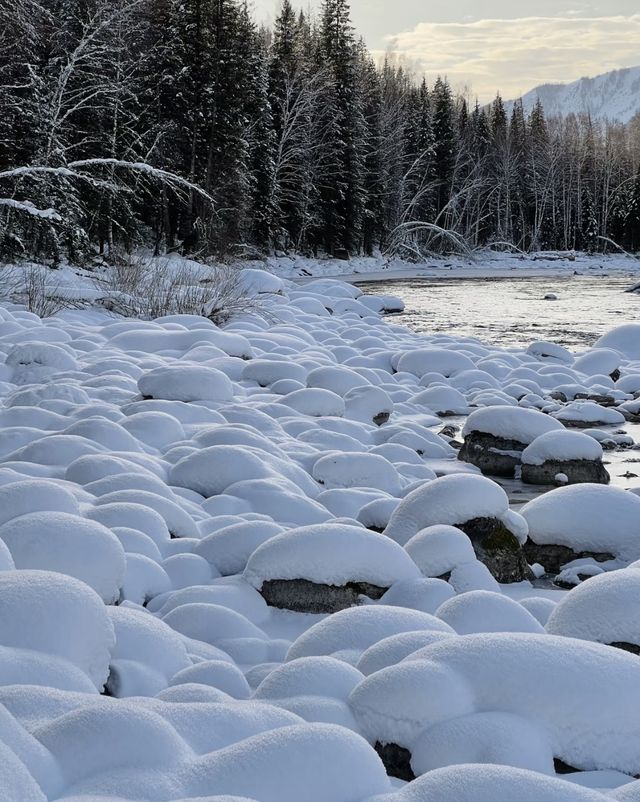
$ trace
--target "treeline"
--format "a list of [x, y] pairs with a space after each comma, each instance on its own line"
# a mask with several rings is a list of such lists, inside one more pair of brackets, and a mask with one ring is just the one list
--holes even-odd
[[383, 252], [417, 259], [435, 251], [458, 251], [489, 244], [522, 249], [640, 249], [640, 117], [625, 126], [571, 117], [548, 121], [540, 104], [527, 116], [518, 103], [508, 113], [500, 97], [487, 109], [455, 96], [445, 79], [427, 87], [392, 60], [378, 66], [352, 28], [347, 0], [325, 0], [316, 20], [296, 10], [285, 0], [272, 31], [260, 29], [240, 0], [0, 0], [0, 259], [24, 257], [82, 262], [98, 254], [114, 259], [141, 246], [202, 255], [250, 255], [283, 251], [342, 256]]

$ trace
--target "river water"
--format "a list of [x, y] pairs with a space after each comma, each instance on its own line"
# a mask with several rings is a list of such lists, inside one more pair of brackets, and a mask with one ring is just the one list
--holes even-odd
[[[547, 340], [561, 344], [577, 352], [589, 348], [605, 331], [625, 323], [640, 321], [640, 294], [624, 293], [634, 282], [634, 278], [602, 275], [559, 278], [426, 279], [359, 283], [361, 289], [370, 294], [392, 294], [402, 298], [406, 305], [405, 313], [391, 317], [394, 322], [403, 323], [414, 330], [425, 334], [444, 333], [453, 336], [473, 336], [485, 343], [505, 348], [524, 349], [534, 340]], [[604, 460], [612, 479], [612, 485], [627, 489], [640, 487], [640, 446], [635, 449], [605, 452]], [[524, 485], [520, 482], [499, 480], [507, 491], [515, 508], [548, 489]], [[640, 424], [628, 424], [622, 428], [640, 444]], [[464, 420], [458, 418], [445, 420], [462, 426]], [[555, 294], [558, 300], [544, 300], [547, 294]]]
[[[486, 343], [500, 346], [521, 348], [536, 340], [549, 340], [576, 349], [590, 347], [599, 336], [615, 326], [640, 319], [640, 294], [623, 292], [635, 282], [627, 277], [610, 277], [605, 275], [557, 278], [429, 279], [363, 283], [358, 285], [367, 293], [398, 295], [405, 301], [406, 311], [396, 319], [417, 331], [427, 333], [444, 333], [456, 336], [474, 336]], [[546, 294], [555, 294], [558, 300], [544, 300]]]

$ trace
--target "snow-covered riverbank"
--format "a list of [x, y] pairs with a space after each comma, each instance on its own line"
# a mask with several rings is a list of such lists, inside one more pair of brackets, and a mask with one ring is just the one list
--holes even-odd
[[381, 257], [361, 257], [348, 260], [289, 257], [268, 258], [264, 264], [268, 270], [283, 278], [302, 281], [317, 277], [336, 278], [350, 282], [388, 281], [417, 279], [458, 278], [500, 278], [513, 277], [532, 278], [567, 277], [575, 274], [596, 275], [607, 273], [618, 275], [633, 275], [640, 272], [640, 260], [623, 254], [591, 255], [583, 253], [543, 252], [526, 255], [496, 252], [486, 249], [478, 252], [471, 258], [453, 256], [431, 259], [422, 264]]
[[[606, 452], [635, 446], [623, 427], [640, 414], [640, 326], [627, 326], [579, 353], [545, 341], [506, 350], [466, 337], [418, 334], [379, 314], [392, 303], [336, 280], [280, 281], [247, 274], [246, 288], [261, 297], [263, 315], [238, 315], [222, 329], [201, 317], [174, 314], [154, 321], [121, 318], [98, 309], [66, 310], [44, 321], [12, 304], [0, 307], [0, 786], [5, 802], [172, 802], [190, 799], [211, 802], [513, 802], [605, 802], [604, 789], [618, 788], [617, 800], [640, 800], [640, 726], [634, 711], [640, 700], [640, 496], [606, 484]], [[501, 486], [480, 472], [554, 483], [516, 512]], [[68, 286], [89, 289], [89, 278], [68, 269]]]

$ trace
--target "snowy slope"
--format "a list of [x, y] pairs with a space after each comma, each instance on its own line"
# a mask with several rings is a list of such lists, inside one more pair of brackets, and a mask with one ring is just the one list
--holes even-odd
[[548, 116], [588, 113], [593, 117], [628, 122], [640, 109], [640, 66], [631, 68], [616, 70], [591, 78], [585, 77], [568, 84], [545, 84], [530, 91], [523, 97], [524, 111], [529, 112], [534, 106], [537, 100], [541, 100]]

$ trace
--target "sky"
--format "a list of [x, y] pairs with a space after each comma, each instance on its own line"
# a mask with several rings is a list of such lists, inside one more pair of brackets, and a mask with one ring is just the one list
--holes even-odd
[[[506, 99], [512, 99], [543, 83], [569, 82], [584, 76], [594, 76], [617, 68], [640, 65], [640, 7], [637, 0], [606, 0], [602, 2], [582, 2], [576, 0], [411, 0], [351, 0], [352, 18], [358, 33], [363, 35], [370, 49], [379, 57], [389, 51], [398, 53], [420, 74], [424, 73], [431, 82], [440, 74], [446, 75], [457, 90], [468, 89], [471, 97], [477, 96], [484, 102], [491, 100], [499, 90]], [[273, 18], [279, 5], [279, 0], [254, 0], [256, 15], [262, 21]], [[296, 5], [305, 8], [319, 7], [319, 0], [297, 0]]]

